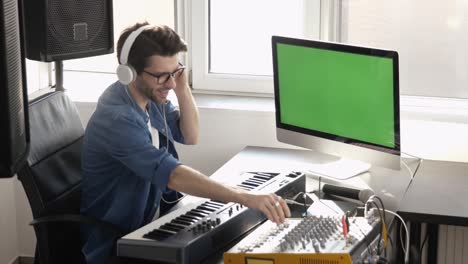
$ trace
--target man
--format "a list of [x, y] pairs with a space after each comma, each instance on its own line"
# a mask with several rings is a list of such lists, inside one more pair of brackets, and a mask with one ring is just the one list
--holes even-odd
[[[103, 93], [98, 102], [97, 107], [87, 126], [83, 145], [82, 164], [83, 175], [81, 212], [115, 224], [128, 233], [150, 222], [154, 219], [163, 194], [168, 192], [167, 188], [194, 195], [229, 202], [236, 202], [261, 211], [271, 220], [278, 223], [283, 222], [285, 217], [290, 216], [290, 212], [284, 200], [274, 194], [253, 194], [217, 183], [201, 173], [181, 163], [177, 158], [174, 141], [186, 144], [196, 144], [198, 140], [198, 111], [187, 81], [187, 76], [183, 66], [179, 63], [178, 54], [187, 50], [186, 44], [173, 30], [166, 26], [148, 26], [147, 22], [127, 28], [121, 35], [117, 44], [117, 56], [121, 64], [128, 64], [135, 73], [127, 85], [122, 84], [127, 77], [117, 73], [122, 82], [115, 82]], [[82, 231], [84, 245], [83, 251], [88, 263], [109, 263], [116, 237], [95, 227], [83, 226]], [[167, 99], [169, 90], [174, 91], [179, 103], [179, 111]]]

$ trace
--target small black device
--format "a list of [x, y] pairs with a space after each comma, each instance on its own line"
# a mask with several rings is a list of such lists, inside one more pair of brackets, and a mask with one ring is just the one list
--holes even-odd
[[363, 189], [361, 190], [347, 187], [328, 184], [323, 184], [321, 191], [326, 194], [339, 196], [356, 200], [358, 200], [364, 203], [368, 200], [370, 196], [374, 195], [374, 191], [370, 189]]

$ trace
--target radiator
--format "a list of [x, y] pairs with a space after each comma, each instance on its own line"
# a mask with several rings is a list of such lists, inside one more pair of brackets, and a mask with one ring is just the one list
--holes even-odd
[[[440, 225], [439, 228], [438, 249], [437, 256], [437, 264], [464, 264], [468, 263], [468, 227], [467, 227]], [[424, 258], [422, 263], [426, 263], [425, 254], [423, 254]]]

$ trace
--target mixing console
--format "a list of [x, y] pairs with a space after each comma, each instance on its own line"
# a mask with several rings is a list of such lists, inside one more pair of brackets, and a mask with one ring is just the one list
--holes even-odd
[[318, 263], [360, 263], [366, 256], [371, 243], [379, 235], [380, 225], [380, 221], [376, 220], [370, 223], [363, 217], [350, 217], [345, 232], [344, 230], [341, 216], [313, 216], [305, 218], [294, 218], [288, 219], [283, 225], [277, 225], [269, 221], [265, 222], [230, 250], [224, 254], [224, 262], [232, 264], [239, 263], [250, 263], [248, 260], [261, 259], [267, 263], [317, 263], [308, 261], [323, 261]]

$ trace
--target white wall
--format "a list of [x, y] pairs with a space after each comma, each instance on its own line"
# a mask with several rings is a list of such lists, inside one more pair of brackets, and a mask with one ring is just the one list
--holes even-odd
[[36, 240], [33, 227], [29, 225], [33, 218], [30, 206], [22, 185], [20, 181], [16, 180], [14, 185], [15, 193], [16, 217], [16, 232], [18, 240], [18, 245], [17, 250], [18, 252], [17, 256], [28, 256], [33, 257], [34, 255]]
[[15, 186], [16, 178], [7, 178], [5, 179], [0, 179], [0, 248], [0, 263], [8, 263], [15, 258], [18, 254], [18, 241], [16, 233], [17, 226], [16, 221], [17, 220], [15, 206]]
[[29, 224], [32, 219], [32, 215], [31, 210], [22, 186], [16, 176], [12, 178], [0, 179], [0, 260], [0, 264], [10, 263], [14, 259], [19, 256], [34, 256], [35, 242], [36, 242], [33, 229]]

